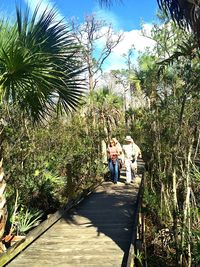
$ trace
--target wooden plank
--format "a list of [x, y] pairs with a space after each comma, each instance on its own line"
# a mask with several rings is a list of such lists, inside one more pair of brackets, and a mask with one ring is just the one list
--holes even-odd
[[[57, 264], [65, 266], [76, 266], [81, 263], [81, 266], [103, 266], [107, 266], [121, 266], [125, 253], [129, 247], [131, 236], [131, 231], [133, 218], [132, 211], [135, 198], [134, 192], [138, 190], [132, 185], [128, 187], [121, 183], [116, 186], [111, 183], [107, 183], [102, 186], [103, 190], [98, 190], [89, 198], [74, 209], [55, 224], [28, 248], [7, 266], [40, 266], [43, 262], [47, 266], [52, 266]], [[99, 212], [93, 212], [97, 205]], [[115, 227], [119, 221], [122, 227]], [[79, 230], [73, 231], [74, 227], [80, 227]]]
[[15, 259], [8, 264], [9, 267], [20, 267], [24, 266], [35, 267], [46, 266], [50, 267], [59, 264], [59, 266], [68, 266], [72, 267], [79, 266], [91, 267], [108, 266], [125, 266], [130, 245], [132, 229], [132, 224], [134, 220], [133, 213], [134, 205], [140, 185], [141, 179], [136, 179], [134, 184], [127, 186], [123, 183], [114, 184], [110, 182], [104, 183], [96, 189], [92, 196], [68, 212], [64, 213], [61, 219], [60, 219], [46, 231]]
[[91, 194], [102, 182], [102, 180], [98, 185], [92, 186], [86, 190], [77, 197], [77, 199], [69, 201], [65, 207], [59, 210], [50, 216], [49, 218], [42, 222], [39, 226], [34, 229], [28, 234], [27, 235], [25, 239], [23, 239], [15, 244], [11, 247], [4, 253], [3, 252], [0, 256], [0, 266], [3, 266], [11, 260], [29, 245], [40, 236], [57, 222], [63, 215], [65, 213], [72, 208], [79, 204], [83, 199]]

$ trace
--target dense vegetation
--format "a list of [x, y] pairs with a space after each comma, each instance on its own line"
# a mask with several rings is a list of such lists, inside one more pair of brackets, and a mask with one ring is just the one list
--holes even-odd
[[[4, 158], [4, 162], [7, 184], [7, 199], [9, 206], [9, 218], [10, 224], [14, 223], [12, 231], [16, 231], [21, 234], [24, 234], [20, 226], [20, 221], [25, 215], [28, 210], [32, 215], [39, 210], [43, 212], [43, 216], [54, 212], [66, 203], [70, 199], [75, 198], [82, 190], [87, 188], [102, 178], [105, 171], [105, 167], [101, 161], [101, 151], [98, 146], [100, 138], [99, 131], [93, 127], [89, 121], [84, 120], [80, 113], [69, 116], [68, 118], [64, 116], [60, 118], [56, 117], [51, 118], [48, 122], [43, 125], [32, 126], [28, 121], [24, 121], [22, 117], [14, 115], [14, 113], [10, 113], [10, 116], [4, 129], [4, 140], [3, 144]], [[16, 218], [12, 217], [14, 209], [17, 209], [16, 214]], [[18, 201], [14, 206], [15, 200]]]
[[[149, 107], [143, 110], [143, 116], [141, 120], [143, 141], [145, 145], [145, 155], [148, 166], [148, 173], [145, 186], [144, 199], [147, 214], [150, 221], [149, 225], [147, 226], [151, 241], [147, 251], [147, 258], [150, 266], [164, 266], [191, 266], [192, 263], [199, 263], [199, 248], [200, 244], [199, 227], [199, 179], [200, 175], [199, 168], [199, 139], [200, 135], [199, 112], [200, 103], [199, 98], [199, 53], [195, 46], [195, 41], [192, 36], [184, 31], [179, 29], [174, 23], [163, 20], [161, 26], [155, 25], [152, 30], [152, 37], [156, 42], [155, 51], [141, 54], [139, 61], [139, 67], [136, 72], [138, 78], [141, 82], [141, 87], [149, 99]], [[157, 257], [155, 262], [155, 253]]]
[[[200, 172], [199, 168], [200, 162], [199, 148], [200, 144], [200, 116], [199, 85], [200, 58], [198, 44], [191, 33], [181, 29], [177, 25], [160, 15], [161, 24], [153, 26], [151, 37], [155, 42], [155, 48], [140, 54], [137, 68], [129, 62], [126, 70], [116, 70], [111, 73], [117, 80], [115, 86], [121, 83], [123, 91], [129, 90], [129, 104], [123, 92], [120, 97], [108, 87], [94, 90], [94, 76], [90, 75], [90, 86], [92, 90], [83, 96], [86, 86], [83, 76], [84, 71], [89, 68], [82, 65], [80, 61], [82, 51], [81, 42], [77, 44], [76, 39], [67, 27], [61, 23], [55, 24], [53, 11], [42, 14], [41, 19], [36, 20], [36, 13], [31, 19], [17, 10], [17, 23], [13, 26], [2, 21], [0, 31], [0, 117], [0, 140], [4, 171], [0, 167], [0, 177], [6, 179], [1, 181], [0, 194], [6, 194], [8, 213], [6, 207], [6, 201], [2, 201], [1, 222], [7, 226], [0, 229], [2, 236], [9, 233], [25, 234], [49, 214], [54, 212], [91, 185], [100, 182], [107, 171], [105, 149], [110, 137], [115, 136], [121, 141], [126, 134], [131, 134], [140, 146], [147, 166], [143, 203], [146, 220], [146, 243], [143, 244], [144, 250], [141, 255], [142, 259], [147, 261], [149, 266], [189, 266], [200, 263], [200, 222], [199, 214], [200, 202], [199, 193]], [[142, 105], [137, 106], [135, 99], [139, 98]], [[94, 60], [88, 63], [92, 69], [95, 64]], [[87, 51], [91, 60], [93, 51]]]

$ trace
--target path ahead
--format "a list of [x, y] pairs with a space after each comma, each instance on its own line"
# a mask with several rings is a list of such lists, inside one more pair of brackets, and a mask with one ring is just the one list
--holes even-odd
[[122, 181], [116, 185], [110, 182], [106, 182], [74, 209], [67, 214], [55, 224], [46, 232], [19, 255], [9, 264], [5, 265], [11, 267], [53, 267], [57, 266], [74, 267], [80, 266], [83, 267], [117, 267], [126, 266], [127, 255], [129, 249], [132, 231], [133, 215], [134, 205], [138, 191], [138, 186], [140, 182], [140, 178], [136, 179], [135, 183], [127, 186], [122, 177]]

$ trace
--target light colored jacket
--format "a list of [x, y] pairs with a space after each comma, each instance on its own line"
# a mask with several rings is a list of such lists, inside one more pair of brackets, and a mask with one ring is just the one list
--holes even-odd
[[141, 153], [141, 151], [139, 147], [134, 143], [132, 144], [134, 153], [133, 154], [136, 160], [137, 160], [137, 158], [142, 156]]
[[129, 143], [131, 144], [126, 144], [122, 146], [122, 148], [124, 153], [124, 157], [125, 161], [127, 159], [131, 160], [136, 159], [137, 161], [138, 156], [142, 155], [141, 154], [141, 151], [139, 147], [134, 143]]

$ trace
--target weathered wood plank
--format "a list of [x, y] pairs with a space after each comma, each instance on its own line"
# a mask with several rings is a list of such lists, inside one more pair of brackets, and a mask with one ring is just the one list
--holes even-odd
[[11, 260], [29, 245], [35, 240], [42, 234], [46, 231], [62, 217], [64, 213], [65, 213], [73, 207], [80, 203], [85, 197], [90, 195], [92, 191], [96, 189], [99, 185], [100, 184], [89, 187], [85, 192], [80, 194], [77, 198], [77, 199], [69, 201], [66, 206], [50, 216], [48, 219], [43, 222], [36, 228], [31, 231], [26, 237], [26, 238], [18, 242], [6, 251], [5, 253], [1, 254], [0, 259], [0, 266], [3, 266]]
[[45, 265], [49, 267], [59, 264], [59, 266], [68, 266], [72, 267], [79, 266], [89, 266], [94, 267], [105, 266], [126, 266], [126, 262], [132, 234], [133, 214], [134, 206], [141, 180], [140, 178], [136, 179], [134, 184], [127, 186], [123, 182], [115, 185], [110, 182], [105, 183], [96, 189], [92, 195], [70, 211], [63, 214], [61, 218], [46, 231], [25, 250], [20, 253], [17, 257], [6, 266], [13, 267], [23, 266], [34, 267]]

